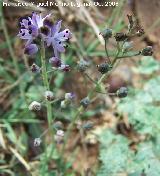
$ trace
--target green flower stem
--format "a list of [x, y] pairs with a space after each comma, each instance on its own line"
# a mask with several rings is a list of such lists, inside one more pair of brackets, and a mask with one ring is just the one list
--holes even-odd
[[[45, 42], [41, 41], [41, 59], [42, 69], [42, 73], [43, 83], [46, 90], [50, 90], [49, 85], [47, 71], [45, 59], [45, 50], [44, 43]], [[51, 127], [52, 121], [52, 110], [51, 103], [48, 101], [46, 101], [47, 111], [47, 117], [49, 128]]]

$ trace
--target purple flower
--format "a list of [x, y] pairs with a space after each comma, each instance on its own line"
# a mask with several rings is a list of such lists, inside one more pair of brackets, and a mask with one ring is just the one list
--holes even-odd
[[66, 29], [60, 32], [61, 25], [62, 21], [61, 20], [59, 21], [54, 25], [52, 27], [50, 33], [47, 38], [46, 40], [47, 44], [47, 46], [53, 45], [52, 46], [54, 50], [55, 57], [59, 57], [59, 53], [64, 52], [65, 50], [65, 42], [70, 39], [72, 35], [69, 29]]
[[[22, 39], [27, 40], [26, 45], [24, 46], [28, 47], [41, 33], [44, 38], [43, 32], [42, 34], [40, 28], [44, 28], [44, 24], [43, 24], [45, 20], [47, 20], [50, 16], [52, 14], [47, 15], [46, 17], [42, 18], [41, 14], [38, 15], [37, 13], [33, 12], [32, 15], [32, 17], [25, 17], [21, 18], [20, 25], [20, 30], [18, 36]], [[35, 49], [35, 44], [34, 47]], [[43, 30], [44, 32], [44, 29]]]
[[30, 44], [26, 46], [24, 50], [24, 53], [29, 55], [33, 55], [33, 54], [37, 53], [38, 49], [37, 45], [35, 44]]
[[65, 98], [66, 100], [70, 100], [70, 101], [74, 99], [75, 97], [75, 95], [72, 91], [71, 93], [67, 93], [65, 94]]

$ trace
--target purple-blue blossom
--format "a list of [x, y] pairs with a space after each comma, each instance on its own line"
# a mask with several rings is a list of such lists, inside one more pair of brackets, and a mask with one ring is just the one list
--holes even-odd
[[62, 21], [61, 20], [59, 21], [54, 25], [51, 28], [50, 34], [48, 35], [46, 39], [47, 45], [48, 46], [52, 45], [51, 46], [53, 47], [54, 51], [55, 58], [56, 57], [60, 58], [59, 57], [59, 55], [61, 52], [65, 52], [65, 46], [67, 45], [64, 43], [70, 39], [72, 35], [69, 29], [66, 29], [60, 32], [61, 26]]

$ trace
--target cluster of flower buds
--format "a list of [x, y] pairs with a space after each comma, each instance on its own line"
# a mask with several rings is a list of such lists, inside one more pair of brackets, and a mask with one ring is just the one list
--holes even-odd
[[122, 87], [118, 89], [116, 93], [119, 98], [125, 98], [128, 94], [128, 89], [126, 87]]
[[[66, 44], [66, 42], [70, 39], [72, 35], [69, 29], [66, 29], [60, 32], [62, 20], [61, 22], [61, 20], [55, 23], [56, 24], [53, 23], [51, 18], [51, 14], [48, 15], [44, 17], [42, 17], [41, 13], [39, 14], [33, 11], [32, 16], [24, 17], [20, 19], [20, 30], [18, 36], [22, 39], [27, 41], [25, 45], [24, 53], [30, 55], [36, 54], [38, 51], [40, 41], [41, 41], [45, 42], [45, 46], [48, 47], [53, 46], [54, 56], [55, 57], [59, 59], [60, 53], [65, 52]], [[52, 61], [51, 60], [52, 64], [56, 65], [62, 63], [59, 61]], [[61, 69], [65, 71], [68, 70], [68, 66], [65, 66], [65, 68], [63, 64], [63, 68]], [[58, 65], [58, 67], [61, 67], [61, 65]]]
[[29, 106], [29, 110], [34, 111], [40, 111], [41, 109], [41, 103], [37, 102], [38, 101], [33, 101]]
[[62, 102], [61, 100], [61, 108], [65, 108], [72, 103], [73, 99], [75, 98], [75, 94], [73, 93], [67, 93], [65, 94], [65, 98]]
[[57, 144], [59, 144], [63, 143], [64, 137], [64, 131], [62, 130], [57, 130], [56, 134], [55, 134], [54, 138]]

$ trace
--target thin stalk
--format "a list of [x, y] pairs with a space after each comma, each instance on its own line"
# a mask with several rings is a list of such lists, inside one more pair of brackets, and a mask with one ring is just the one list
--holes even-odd
[[110, 65], [111, 63], [110, 56], [109, 55], [107, 47], [107, 41], [109, 40], [105, 40], [105, 50], [107, 57], [107, 58], [109, 62]]
[[[50, 90], [49, 85], [47, 71], [45, 59], [45, 50], [44, 43], [45, 42], [41, 41], [41, 59], [42, 69], [42, 73], [43, 83], [46, 90]], [[47, 118], [49, 127], [49, 129], [52, 123], [52, 110], [51, 103], [48, 101], [46, 101], [47, 111]]]

